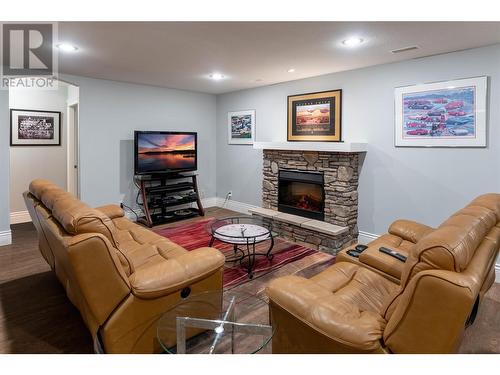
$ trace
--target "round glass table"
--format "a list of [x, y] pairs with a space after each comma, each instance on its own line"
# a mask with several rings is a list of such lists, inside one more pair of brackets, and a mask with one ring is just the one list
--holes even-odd
[[259, 352], [268, 353], [272, 352], [270, 342], [275, 331], [275, 327], [270, 327], [268, 305], [263, 299], [247, 293], [235, 292], [210, 291], [189, 296], [162, 315], [157, 324], [157, 338], [164, 351], [171, 354], [250, 354]]
[[[234, 257], [226, 257], [226, 262], [239, 262], [243, 266], [245, 261], [249, 279], [253, 278], [253, 270], [255, 263], [256, 256], [266, 256], [269, 261], [273, 258], [272, 250], [274, 245], [274, 240], [273, 233], [265, 225], [262, 219], [254, 217], [232, 217], [216, 220], [208, 225], [208, 230], [211, 235], [209, 246], [212, 247], [215, 241], [219, 241], [225, 243], [233, 245]], [[269, 243], [264, 247], [266, 252], [256, 252], [256, 246], [264, 242]]]

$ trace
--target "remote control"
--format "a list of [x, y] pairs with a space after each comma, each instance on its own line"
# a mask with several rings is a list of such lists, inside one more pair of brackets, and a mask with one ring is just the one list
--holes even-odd
[[391, 249], [384, 247], [380, 247], [379, 250], [381, 252], [391, 256], [403, 262], [405, 262], [407, 258], [403, 255]]
[[350, 249], [349, 251], [348, 249], [346, 253], [351, 256], [354, 257], [358, 258], [360, 254], [360, 252], [358, 252], [358, 251], [354, 249]]

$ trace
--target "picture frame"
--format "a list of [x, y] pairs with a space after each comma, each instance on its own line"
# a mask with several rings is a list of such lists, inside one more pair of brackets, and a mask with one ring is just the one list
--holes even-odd
[[20, 109], [10, 109], [10, 146], [61, 146], [61, 122], [62, 116], [61, 112], [55, 111], [34, 110]]
[[395, 89], [395, 147], [486, 147], [487, 76], [476, 77], [399, 87]]
[[228, 112], [228, 144], [251, 145], [255, 142], [255, 125], [256, 119], [255, 110], [243, 110], [241, 111], [236, 111]]
[[287, 117], [287, 141], [311, 141], [334, 142], [341, 142], [341, 131], [342, 89], [294, 95], [288, 96]]

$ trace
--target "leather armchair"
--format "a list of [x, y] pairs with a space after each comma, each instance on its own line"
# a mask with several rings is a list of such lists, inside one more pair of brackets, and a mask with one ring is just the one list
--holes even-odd
[[339, 257], [334, 265], [310, 279], [293, 276], [287, 276], [271, 281], [266, 290], [269, 297], [271, 319], [277, 330], [273, 338], [273, 353], [453, 353], [458, 348], [464, 330], [473, 320], [476, 305], [494, 281], [494, 265], [500, 245], [500, 194], [486, 194], [475, 199], [467, 206], [457, 212], [435, 229], [409, 221], [397, 221], [391, 225], [387, 234], [370, 244], [370, 248], [374, 249], [384, 245], [389, 247], [406, 250], [408, 255], [406, 262], [400, 262], [398, 275], [390, 264], [377, 268], [362, 262], [344, 261], [345, 257]]
[[49, 264], [64, 287], [70, 300], [79, 310], [94, 339], [99, 341], [106, 353], [151, 353], [161, 351], [156, 338], [156, 322], [162, 314], [176, 304], [188, 293], [199, 293], [211, 290], [222, 290], [222, 275], [225, 258], [217, 249], [205, 247], [188, 252], [180, 246], [126, 219], [120, 206], [109, 205], [93, 209], [49, 181], [35, 179], [23, 196], [38, 234], [40, 251]]

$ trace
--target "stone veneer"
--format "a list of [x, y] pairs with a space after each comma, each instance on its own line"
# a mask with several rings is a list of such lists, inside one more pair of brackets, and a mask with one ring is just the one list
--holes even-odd
[[264, 150], [263, 155], [263, 207], [278, 210], [278, 173], [279, 169], [306, 171], [315, 171], [324, 173], [325, 204], [324, 221], [336, 225], [348, 227], [349, 231], [338, 238], [331, 252], [335, 252], [344, 246], [357, 241], [358, 233], [357, 221], [358, 211], [358, 182], [360, 163], [359, 153], [345, 153], [287, 150]]

